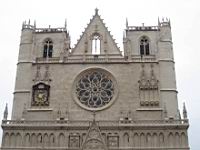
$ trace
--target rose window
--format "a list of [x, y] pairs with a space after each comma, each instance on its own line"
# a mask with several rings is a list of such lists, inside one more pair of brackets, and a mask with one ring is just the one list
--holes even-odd
[[76, 84], [76, 95], [80, 103], [85, 106], [91, 108], [100, 108], [104, 106], [109, 103], [112, 99], [114, 94], [114, 84], [110, 77], [106, 74], [104, 72], [98, 71], [90, 71], [92, 72], [87, 72], [82, 76], [81, 77]]

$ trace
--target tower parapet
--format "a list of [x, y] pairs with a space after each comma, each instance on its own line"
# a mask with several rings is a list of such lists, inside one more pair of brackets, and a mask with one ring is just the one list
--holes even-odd
[[27, 29], [35, 30], [34, 29], [36, 28], [36, 24], [34, 20], [34, 25], [32, 25], [31, 26], [30, 21], [29, 19], [28, 24], [25, 20], [22, 24], [22, 30]]
[[31, 30], [38, 33], [45, 33], [60, 32], [66, 32], [67, 30], [67, 25], [65, 20], [65, 24], [64, 27], [52, 28], [49, 24], [49, 27], [47, 28], [37, 28], [36, 26], [36, 22], [35, 20], [33, 26], [30, 22], [30, 19], [27, 23], [25, 20], [22, 24], [22, 31], [27, 29], [30, 30]]
[[160, 21], [159, 17], [158, 19], [158, 26], [161, 27], [167, 26], [171, 28], [171, 26], [170, 19], [166, 17], [167, 18], [162, 18], [162, 21]]
[[144, 26], [144, 24], [141, 26], [127, 26], [127, 29], [125, 30], [132, 31], [158, 31], [159, 30], [159, 26]]

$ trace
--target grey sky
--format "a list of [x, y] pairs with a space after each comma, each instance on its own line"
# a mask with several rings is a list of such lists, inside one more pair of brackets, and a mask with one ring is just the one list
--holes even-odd
[[6, 102], [9, 104], [9, 113], [11, 114], [15, 77], [20, 37], [22, 21], [30, 19], [32, 24], [35, 19], [36, 21], [37, 27], [47, 27], [50, 25], [53, 27], [57, 27], [64, 26], [64, 21], [67, 17], [68, 25], [68, 29], [72, 38], [72, 46], [79, 37], [94, 13], [94, 9], [98, 7], [101, 16], [122, 50], [122, 34], [125, 27], [125, 21], [127, 16], [130, 25], [141, 25], [143, 22], [146, 25], [157, 25], [157, 17], [169, 17], [171, 21], [174, 48], [177, 83], [178, 91], [179, 106], [182, 111], [182, 101], [186, 102], [186, 104], [190, 121], [189, 138], [190, 145], [192, 150], [198, 150], [200, 146], [198, 142], [200, 138], [200, 128], [197, 126], [200, 125], [200, 107], [198, 84], [200, 84], [200, 48], [198, 39], [200, 34], [200, 7], [199, 0], [128, 0], [70, 0], [50, 0], [33, 0], [29, 1], [25, 0], [9, 0], [3, 1], [0, 1], [0, 35], [1, 51], [0, 67], [1, 71], [0, 76], [0, 118], [2, 119], [4, 109]]

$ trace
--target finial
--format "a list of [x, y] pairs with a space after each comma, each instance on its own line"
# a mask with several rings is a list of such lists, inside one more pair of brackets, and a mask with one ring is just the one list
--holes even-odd
[[65, 25], [64, 26], [66, 30], [67, 28], [67, 19], [65, 19]]
[[168, 22], [170, 27], [171, 27], [171, 24], [170, 17]]
[[36, 20], [34, 20], [34, 28], [36, 28]]
[[99, 9], [97, 7], [95, 10], [95, 15], [99, 15], [98, 14]]
[[126, 17], [126, 27], [128, 30], [128, 19]]
[[185, 104], [185, 101], [183, 104], [183, 118], [186, 119], [187, 119], [187, 112]]
[[160, 26], [160, 20], [158, 16], [158, 26]]
[[22, 25], [22, 30], [24, 28], [24, 24], [25, 24], [23, 20]]
[[8, 114], [8, 107], [6, 102], [6, 107], [5, 107], [3, 119], [6, 120], [7, 120]]
[[123, 35], [123, 39], [127, 38], [126, 37], [126, 32], [124, 30]]
[[181, 116], [179, 108], [178, 111], [178, 119], [181, 120]]

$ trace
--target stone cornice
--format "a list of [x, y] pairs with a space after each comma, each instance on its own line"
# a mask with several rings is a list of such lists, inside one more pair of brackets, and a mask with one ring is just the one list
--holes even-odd
[[[132, 120], [127, 122], [121, 121], [97, 121], [100, 128], [101, 129], [107, 129], [116, 130], [120, 128], [121, 129], [131, 129], [129, 130], [138, 129], [148, 129], [152, 130], [153, 129], [158, 130], [158, 129], [162, 130], [169, 129], [187, 129], [189, 126], [188, 120], [181, 120]], [[40, 129], [38, 130], [46, 129], [50, 130], [55, 129], [65, 129], [78, 130], [76, 129], [83, 130], [88, 129], [89, 125], [91, 121], [79, 121], [59, 120], [37, 120], [33, 121], [27, 120], [3, 120], [2, 123], [2, 128], [5, 129]]]
[[178, 93], [178, 91], [174, 88], [161, 88], [160, 91], [167, 92], [171, 91], [174, 92]]
[[19, 93], [30, 93], [30, 90], [29, 90], [23, 89], [25, 90], [16, 90], [12, 93], [14, 94]]

